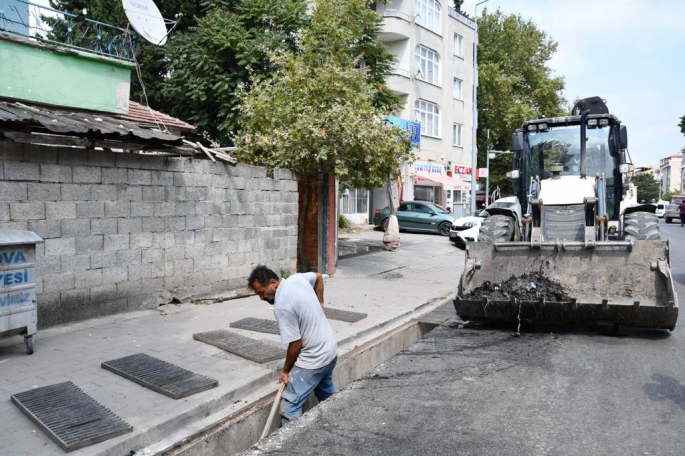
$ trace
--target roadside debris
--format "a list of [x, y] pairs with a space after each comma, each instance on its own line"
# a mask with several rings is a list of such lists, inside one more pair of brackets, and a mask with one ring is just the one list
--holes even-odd
[[548, 301], [567, 301], [570, 299], [562, 285], [539, 273], [527, 273], [517, 277], [513, 276], [501, 283], [492, 283], [488, 281], [473, 290], [462, 298], [465, 299], [478, 300], [486, 297], [490, 300], [496, 300], [498, 301], [509, 300], [513, 297], [521, 301], [537, 301], [543, 298]]

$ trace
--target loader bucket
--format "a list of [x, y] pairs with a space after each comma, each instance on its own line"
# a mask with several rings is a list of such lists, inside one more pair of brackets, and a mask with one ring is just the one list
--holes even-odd
[[[597, 243], [595, 248], [586, 248], [582, 242], [544, 242], [538, 247], [531, 247], [529, 243], [511, 242], [494, 244], [482, 242], [468, 244], [466, 255], [466, 266], [459, 285], [459, 291], [454, 302], [457, 313], [463, 320], [517, 323], [523, 321], [544, 323], [581, 325], [603, 323], [674, 330], [678, 314], [678, 304], [668, 261], [669, 241], [607, 241]], [[537, 273], [562, 286], [567, 296], [561, 299], [535, 298], [518, 299], [515, 295], [490, 297], [491, 284], [500, 284], [511, 278]]]

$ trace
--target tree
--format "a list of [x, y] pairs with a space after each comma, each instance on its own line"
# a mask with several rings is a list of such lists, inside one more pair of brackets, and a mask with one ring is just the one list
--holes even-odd
[[[142, 38], [138, 37], [136, 59], [139, 65], [140, 75], [145, 87], [145, 94], [135, 71], [132, 78], [131, 99], [144, 104], [148, 103], [154, 108], [170, 114], [175, 103], [171, 100], [165, 99], [161, 91], [161, 87], [168, 72], [167, 63], [164, 57], [165, 48], [149, 43]], [[86, 17], [101, 22], [121, 28], [126, 28], [128, 24], [121, 1], [101, 0], [50, 0], [50, 6], [56, 9], [74, 14], [82, 14], [84, 7], [87, 11]], [[169, 38], [167, 45], [173, 40], [175, 35], [195, 25], [197, 16], [201, 16], [207, 4], [213, 4], [217, 2], [191, 0], [166, 0], [162, 2], [155, 2], [164, 18], [177, 20], [178, 22]], [[60, 23], [54, 19], [44, 18], [49, 24], [59, 29]]]
[[453, 0], [454, 9], [460, 14], [468, 18], [469, 16], [462, 10], [463, 6], [464, 0]]
[[684, 116], [680, 118], [680, 122], [678, 126], [680, 127], [680, 131], [685, 135], [685, 116]]
[[[478, 98], [478, 166], [485, 166], [487, 150], [509, 150], [511, 146], [511, 135], [525, 120], [562, 115], [569, 111], [561, 94], [564, 87], [563, 77], [553, 77], [547, 63], [556, 51], [557, 43], [531, 21], [516, 15], [505, 15], [499, 9], [493, 13], [484, 10], [481, 16], [477, 18], [479, 34], [478, 57], [479, 75]], [[490, 162], [490, 186], [507, 188], [506, 172], [511, 170], [512, 156], [503, 154]]]
[[631, 182], [637, 187], [637, 202], [642, 202], [643, 201], [647, 203], [652, 202], [652, 200], [657, 201], [659, 198], [659, 191], [660, 183], [650, 174], [638, 174], [633, 177]]
[[[382, 120], [384, 109], [378, 105], [378, 90], [369, 71], [353, 58], [349, 51], [358, 43], [359, 30], [366, 27], [360, 21], [377, 21], [376, 13], [369, 8], [367, 0], [319, 0], [316, 4], [310, 27], [305, 30], [296, 52], [283, 52], [272, 56], [276, 69], [272, 77], [253, 76], [249, 87], [239, 92], [239, 129], [234, 138], [239, 159], [271, 169], [281, 167], [296, 170], [305, 182], [305, 191], [309, 191], [312, 182], [319, 173], [331, 174], [353, 187], [379, 188], [396, 175], [401, 161], [412, 161], [411, 139], [404, 131]], [[300, 219], [299, 249], [302, 254], [304, 219]], [[306, 208], [301, 208], [301, 214], [307, 212]]]

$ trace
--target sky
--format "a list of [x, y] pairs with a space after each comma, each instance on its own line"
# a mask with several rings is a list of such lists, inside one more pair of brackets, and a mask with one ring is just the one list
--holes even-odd
[[[532, 21], [558, 43], [557, 52], [548, 64], [555, 76], [562, 76], [565, 81], [564, 97], [570, 102], [578, 98], [598, 96], [606, 100], [609, 111], [618, 117], [628, 129], [628, 149], [635, 166], [657, 166], [661, 158], [676, 154], [685, 146], [685, 138], [677, 125], [685, 114], [685, 0], [488, 0], [477, 8], [480, 15], [485, 8], [491, 12], [498, 8], [507, 14], [516, 14]], [[473, 17], [476, 0], [465, 0], [462, 9]]]

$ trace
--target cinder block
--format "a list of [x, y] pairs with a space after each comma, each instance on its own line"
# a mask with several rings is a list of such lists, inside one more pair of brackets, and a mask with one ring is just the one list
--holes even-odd
[[166, 171], [158, 171], [150, 171], [151, 175], [151, 180], [150, 184], [154, 186], [159, 186], [168, 187], [173, 186], [173, 173]]
[[[66, 219], [61, 221], [61, 231], [63, 236], [68, 237], [80, 237], [87, 236], [91, 234], [90, 228], [91, 224], [91, 221], [86, 219]], [[60, 220], [55, 223], [60, 223]]]
[[158, 202], [154, 203], [154, 217], [163, 217], [172, 216], [176, 215], [176, 205], [181, 203], [171, 202]]
[[163, 203], [139, 202], [131, 202], [131, 217], [144, 217], [153, 216], [155, 204], [166, 204]]
[[46, 212], [46, 220], [53, 220], [72, 219], [76, 217], [76, 202], [45, 202]]
[[105, 202], [104, 206], [105, 208], [105, 217], [112, 218], [130, 217], [130, 202], [126, 201], [127, 202], [114, 201], [116, 202]]
[[173, 201], [186, 201], [188, 200], [185, 187], [165, 187], [165, 200], [170, 202]]
[[77, 166], [82, 165], [87, 163], [88, 151], [84, 149], [68, 148], [59, 148], [57, 151], [57, 160], [58, 164], [62, 165], [73, 166]]
[[102, 172], [101, 168], [97, 167], [85, 166], [74, 166], [72, 170], [73, 174], [73, 183], [102, 183]]
[[23, 162], [15, 161], [4, 161], [4, 176], [5, 180], [20, 181], [38, 181], [40, 177], [40, 169], [38, 163]]
[[204, 222], [205, 221], [204, 217], [198, 216], [194, 216], [190, 217], [186, 217], [186, 230], [199, 230], [204, 229], [205, 225]]
[[165, 219], [162, 217], [142, 217], [142, 228], [144, 232], [150, 232], [157, 233], [165, 231]]
[[204, 201], [208, 200], [209, 188], [199, 187], [191, 187], [186, 190], [186, 194], [188, 201]]
[[40, 166], [40, 181], [44, 182], [67, 183], [71, 183], [73, 174], [71, 166], [65, 166], [41, 163]]
[[172, 232], [177, 231], [183, 231], [186, 229], [185, 222], [185, 217], [165, 217], [165, 231], [170, 231]]
[[98, 286], [103, 284], [103, 269], [95, 269], [91, 270], [83, 271], [77, 274], [75, 278], [75, 288], [84, 288], [89, 287]]
[[10, 203], [10, 217], [12, 221], [21, 221], [41, 219], [45, 219], [46, 212], [45, 203], [41, 202], [21, 203]]
[[28, 183], [28, 197], [29, 201], [61, 201], [61, 188], [60, 184], [32, 183]]
[[174, 233], [175, 241], [175, 246], [180, 246], [189, 245], [194, 243], [194, 231], [181, 231]]
[[72, 272], [79, 272], [89, 270], [91, 267], [91, 259], [90, 255], [64, 255], [60, 257], [61, 261], [61, 270], [63, 273]]
[[[175, 203], [175, 214], [168, 214], [166, 215], [187, 216], [196, 215], [196, 207], [197, 203], [191, 202], [179, 202]], [[160, 203], [163, 204], [169, 204], [167, 203]]]
[[193, 245], [189, 245], [185, 247], [185, 258], [199, 259], [205, 256], [205, 244], [197, 244], [197, 243]]
[[212, 183], [212, 187], [226, 189], [231, 187], [231, 183], [230, 178], [223, 174], [219, 175], [212, 175], [211, 178]]
[[128, 184], [128, 169], [116, 168], [104, 168], [101, 175], [103, 184]]
[[118, 218], [118, 233], [120, 234], [142, 232], [142, 218], [138, 217], [133, 218]]
[[191, 273], [194, 269], [194, 259], [180, 259], [173, 261], [174, 267], [174, 274], [186, 274]]
[[117, 234], [117, 218], [102, 218], [100, 219], [96, 219], [90, 220], [90, 234], [96, 235], [99, 234]]
[[121, 185], [121, 184], [117, 186], [117, 201], [142, 201], [143, 189], [141, 186]]
[[153, 233], [153, 241], [152, 248], [169, 248], [174, 246], [175, 242], [174, 233], [168, 233]]
[[90, 266], [92, 269], [111, 268], [117, 266], [117, 256], [116, 252], [100, 252], [90, 256]]
[[14, 182], [0, 181], [0, 199], [4, 201], [15, 202], [28, 200], [28, 190], [27, 192], [28, 184], [25, 182]]
[[143, 264], [149, 263], [160, 262], [164, 260], [164, 249], [142, 249], [142, 255], [141, 260]]
[[165, 201], [165, 188], [157, 186], [150, 186], [148, 187], [143, 187], [142, 192], [142, 200], [144, 201], [161, 202]]
[[44, 239], [51, 239], [58, 238], [62, 237], [62, 233], [60, 227], [60, 221], [42, 220], [31, 220], [28, 224], [28, 229], [34, 232]]
[[96, 305], [104, 303], [113, 302], [119, 300], [119, 297], [117, 293], [117, 288], [115, 283], [111, 283], [105, 285], [95, 286], [90, 288], [91, 299], [91, 303]]
[[154, 237], [153, 233], [145, 232], [138, 233], [131, 233], [130, 236], [129, 249], [147, 249], [152, 247]]
[[204, 244], [212, 241], [214, 234], [213, 235], [214, 229], [204, 229], [200, 230], [194, 230], [194, 244]]
[[130, 280], [125, 282], [119, 283], [116, 284], [117, 288], [117, 294], [122, 297], [127, 297], [141, 294], [144, 289], [144, 284], [142, 280], [132, 281]]
[[240, 215], [239, 218], [239, 227], [253, 227], [254, 225], [254, 216], [252, 215]]
[[161, 262], [151, 263], [150, 265], [152, 269], [152, 274], [154, 278], [161, 277], [168, 277], [173, 276], [174, 272], [174, 261], [159, 261]]
[[99, 167], [110, 168], [116, 166], [115, 153], [113, 152], [102, 151], [92, 150], [87, 150], [87, 162], [89, 166], [95, 166]]
[[104, 235], [89, 235], [91, 236], [79, 237], [76, 238], [75, 246], [77, 254], [89, 254], [97, 252], [100, 252], [104, 250]]
[[164, 168], [166, 171], [179, 172], [183, 172], [185, 169], [185, 164], [189, 159], [185, 158], [168, 157], [164, 159]]
[[164, 169], [164, 158], [159, 156], [151, 155], [140, 155], [140, 169], [147, 170], [160, 170]]
[[105, 185], [93, 184], [91, 187], [91, 199], [94, 201], [116, 201], [118, 196], [117, 186], [113, 185]]
[[90, 185], [84, 184], [62, 184], [62, 199], [65, 201], [87, 201], [91, 199], [91, 189]]
[[152, 267], [148, 264], [131, 264], [128, 268], [129, 280], [133, 280], [148, 279], [152, 278]]
[[48, 274], [57, 274], [61, 272], [61, 257], [57, 255], [53, 256], [47, 256], [43, 253], [39, 256], [37, 253], [36, 264], [36, 273], [41, 276]]
[[77, 218], [92, 219], [105, 217], [105, 202], [85, 202], [76, 204], [76, 212]]
[[75, 290], [64, 291], [60, 292], [60, 299], [63, 306], [69, 309], [73, 312], [73, 317], [77, 316], [87, 318], [93, 318], [98, 315], [90, 309], [90, 289], [73, 289]]
[[120, 266], [136, 264], [141, 264], [142, 255], [142, 251], [139, 249], [132, 249], [128, 250], [121, 250], [117, 252], [117, 261]]
[[104, 252], [117, 251], [124, 250], [129, 248], [129, 234], [112, 234], [108, 235], [104, 235]]
[[74, 289], [75, 285], [75, 273], [62, 273], [60, 274], [48, 274], [43, 277], [43, 293], [58, 292]]
[[185, 259], [185, 246], [176, 246], [170, 247], [165, 249], [164, 260], [168, 261], [173, 260], [180, 260]]
[[116, 162], [116, 166], [122, 168], [131, 168], [140, 169], [140, 155], [132, 153], [117, 153], [115, 157]]
[[120, 283], [128, 281], [128, 266], [118, 266], [116, 267], [110, 267], [103, 270], [103, 284], [113, 284]]
[[151, 172], [149, 171], [137, 169], [128, 169], [128, 183], [131, 185], [151, 185]]
[[10, 220], [9, 202], [0, 202], [0, 221], [6, 222]]

